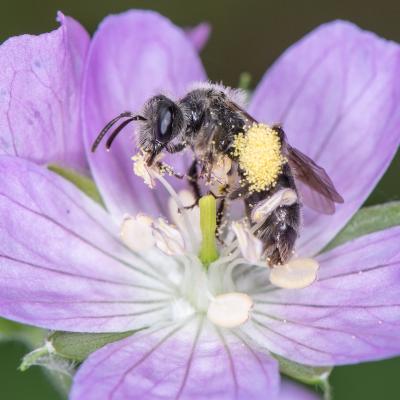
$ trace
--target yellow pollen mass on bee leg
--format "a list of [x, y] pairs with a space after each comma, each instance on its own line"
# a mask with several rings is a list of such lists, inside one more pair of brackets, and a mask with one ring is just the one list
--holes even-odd
[[267, 125], [263, 124], [254, 124], [244, 133], [239, 133], [235, 139], [233, 146], [233, 156], [237, 157], [240, 168], [243, 170], [245, 177], [250, 186], [250, 191], [260, 191], [268, 189], [275, 185], [278, 177], [282, 171], [282, 167], [286, 160], [281, 153], [281, 143], [277, 132]]

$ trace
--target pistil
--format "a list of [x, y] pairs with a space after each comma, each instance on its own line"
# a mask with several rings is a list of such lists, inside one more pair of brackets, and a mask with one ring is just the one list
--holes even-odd
[[200, 249], [199, 253], [199, 257], [204, 266], [208, 267], [209, 264], [218, 259], [219, 258], [216, 241], [217, 216], [216, 207], [216, 201], [213, 195], [208, 195], [202, 197], [199, 202], [200, 210], [200, 224], [202, 236], [202, 240]]

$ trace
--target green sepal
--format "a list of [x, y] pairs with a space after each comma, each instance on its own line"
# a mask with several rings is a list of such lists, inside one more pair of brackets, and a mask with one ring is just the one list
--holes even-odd
[[339, 234], [324, 248], [324, 252], [361, 236], [388, 228], [395, 226], [400, 225], [400, 201], [394, 201], [379, 205], [371, 206], [360, 209], [347, 224]]
[[84, 360], [93, 352], [107, 344], [123, 339], [133, 334], [138, 331], [127, 331], [129, 332], [117, 333], [82, 333], [60, 332], [56, 332], [50, 335], [47, 340], [50, 343], [56, 354], [70, 360], [81, 362]]
[[39, 366], [44, 368], [45, 375], [53, 386], [63, 398], [67, 398], [72, 382], [72, 378], [75, 372], [76, 363], [66, 359], [56, 354], [50, 343], [47, 340], [43, 346], [32, 351], [24, 356], [19, 368], [19, 370], [23, 372], [33, 366]]
[[88, 196], [98, 203], [104, 207], [104, 204], [96, 185], [93, 180], [87, 177], [80, 174], [72, 169], [64, 168], [54, 164], [50, 164], [52, 165], [48, 165], [48, 169], [53, 172], [61, 176], [72, 183]]
[[42, 342], [45, 335], [45, 331], [39, 328], [27, 325], [22, 324], [9, 320], [0, 317], [0, 341], [13, 340], [19, 341], [24, 343], [31, 348], [36, 347]]
[[334, 367], [319, 367], [303, 365], [292, 361], [278, 355], [272, 354], [273, 356], [279, 363], [280, 372], [285, 375], [296, 380], [309, 385], [317, 385], [323, 388], [326, 387], [328, 380], [330, 374]]

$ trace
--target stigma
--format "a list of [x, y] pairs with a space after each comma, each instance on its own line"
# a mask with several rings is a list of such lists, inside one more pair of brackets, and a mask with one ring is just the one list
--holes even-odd
[[244, 175], [249, 186], [250, 191], [256, 192], [270, 189], [275, 185], [280, 174], [281, 174], [283, 165], [286, 161], [281, 152], [281, 143], [277, 132], [267, 125], [263, 124], [254, 124], [244, 133], [239, 133], [235, 139], [233, 146], [233, 156], [238, 158], [239, 167], [244, 171]]

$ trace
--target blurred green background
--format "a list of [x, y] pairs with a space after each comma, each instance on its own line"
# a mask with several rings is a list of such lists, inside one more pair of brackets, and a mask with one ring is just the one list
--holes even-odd
[[[266, 69], [288, 46], [321, 23], [339, 18], [349, 20], [388, 39], [400, 42], [400, 2], [383, 0], [315, 1], [291, 1], [287, 0], [273, 1], [250, 0], [246, 1], [222, 0], [185, 1], [181, 0], [167, 1], [134, 1], [122, 0], [114, 1], [100, 0], [94, 1], [72, 0], [58, 1], [52, 0], [30, 1], [16, 0], [12, 1], [2, 0], [0, 4], [0, 43], [10, 36], [26, 33], [42, 33], [56, 28], [55, 16], [57, 9], [76, 18], [93, 34], [98, 23], [108, 14], [119, 12], [132, 8], [147, 8], [157, 10], [180, 26], [190, 26], [202, 21], [210, 22], [213, 30], [210, 41], [201, 55], [211, 81], [221, 80], [228, 85], [236, 86], [241, 72], [248, 71], [253, 78], [252, 85], [256, 84]], [[334, 400], [400, 399], [400, 389], [397, 381], [400, 369], [400, 358], [379, 362], [335, 368], [332, 377]], [[41, 370], [35, 367], [23, 373], [17, 371], [17, 367], [26, 350], [23, 344], [15, 342], [2, 342], [0, 346], [0, 400], [28, 399], [33, 400], [59, 399], [57, 392], [50, 386]], [[400, 158], [399, 153], [392, 165], [367, 202], [373, 204], [400, 199]]]

